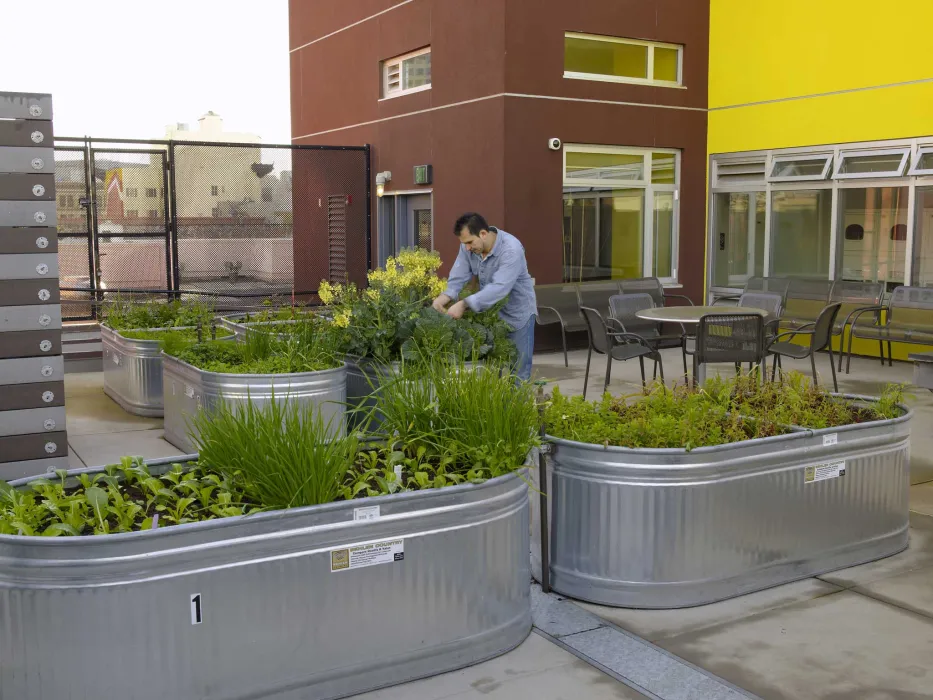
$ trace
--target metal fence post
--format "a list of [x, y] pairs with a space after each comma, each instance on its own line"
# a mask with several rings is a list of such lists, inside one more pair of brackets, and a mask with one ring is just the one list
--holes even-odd
[[181, 298], [177, 293], [181, 287], [178, 242], [177, 207], [175, 161], [175, 141], [169, 141], [168, 148], [168, 179], [169, 183], [166, 192], [166, 196], [170, 196], [171, 200], [170, 207], [170, 218], [169, 233], [171, 244], [172, 270], [172, 279], [168, 282], [170, 287], [176, 291], [175, 298]]
[[541, 444], [538, 455], [539, 465], [539, 500], [540, 522], [540, 539], [541, 549], [540, 553], [541, 567], [540, 585], [544, 593], [550, 592], [549, 574], [549, 527], [548, 514], [547, 461], [548, 444], [545, 442], [546, 428], [544, 420], [544, 413], [546, 402], [544, 391], [545, 381], [539, 380], [535, 382], [538, 386], [536, 401], [538, 406]]
[[366, 204], [367, 208], [366, 252], [366, 256], [367, 270], [372, 270], [372, 206], [371, 145], [366, 143], [365, 148]]

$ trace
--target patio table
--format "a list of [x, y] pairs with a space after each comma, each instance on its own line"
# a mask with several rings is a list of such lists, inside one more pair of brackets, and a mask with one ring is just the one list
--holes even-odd
[[[639, 318], [650, 321], [686, 324], [698, 324], [703, 316], [710, 315], [743, 315], [756, 314], [762, 316], [767, 324], [771, 317], [767, 311], [750, 307], [735, 307], [735, 311], [724, 310], [734, 307], [712, 306], [682, 306], [680, 307], [657, 307], [638, 311], [634, 314]], [[696, 381], [701, 385], [705, 380], [705, 364], [698, 365]]]

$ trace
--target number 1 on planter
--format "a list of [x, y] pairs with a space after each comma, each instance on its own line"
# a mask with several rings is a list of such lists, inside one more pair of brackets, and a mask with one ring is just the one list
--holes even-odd
[[191, 602], [191, 625], [198, 625], [202, 623], [202, 611], [201, 594], [199, 593], [191, 596], [190, 600]]

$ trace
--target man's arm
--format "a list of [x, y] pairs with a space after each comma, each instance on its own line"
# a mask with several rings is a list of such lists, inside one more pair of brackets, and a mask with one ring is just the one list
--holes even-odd
[[483, 287], [480, 291], [468, 297], [464, 300], [467, 306], [475, 312], [481, 312], [490, 308], [495, 304], [509, 295], [523, 269], [523, 257], [518, 251], [509, 251], [503, 254], [500, 264], [494, 273], [490, 282]]
[[463, 246], [459, 246], [459, 252], [448, 277], [447, 287], [442, 296], [447, 296], [449, 301], [456, 300], [464, 287], [469, 283], [473, 276], [469, 261], [468, 254]]

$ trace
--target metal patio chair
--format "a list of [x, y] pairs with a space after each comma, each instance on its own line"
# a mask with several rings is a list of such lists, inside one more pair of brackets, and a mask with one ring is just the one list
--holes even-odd
[[[664, 335], [661, 331], [661, 323], [638, 318], [637, 312], [658, 307], [650, 294], [644, 293], [620, 294], [609, 297], [611, 317], [619, 324], [621, 331], [635, 334], [641, 337], [656, 350], [667, 348], [682, 348], [686, 332], [682, 324], [678, 324], [681, 333]], [[687, 371], [686, 358], [684, 355], [684, 372], [686, 377]]]
[[[846, 372], [848, 373], [851, 360], [853, 338], [877, 339], [880, 347], [882, 366], [884, 362], [884, 342], [888, 344], [888, 362], [890, 367], [893, 363], [892, 350], [892, 342], [925, 345], [933, 345], [933, 288], [923, 287], [897, 286], [892, 293], [887, 305], [867, 308], [853, 314], [850, 323], [850, 330], [847, 354]], [[875, 315], [874, 322], [870, 324], [859, 322], [859, 317], [872, 311]], [[883, 322], [880, 313], [883, 309], [885, 313]]]
[[696, 386], [699, 366], [712, 363], [734, 363], [738, 373], [742, 363], [763, 364], [767, 354], [767, 345], [764, 332], [764, 318], [758, 314], [730, 313], [732, 314], [707, 314], [700, 318], [695, 339], [687, 339], [684, 345], [684, 356], [691, 355], [693, 359], [693, 381]]
[[[654, 360], [663, 382], [664, 377], [662, 360], [658, 351], [650, 346], [646, 340], [637, 334], [611, 329], [600, 313], [595, 309], [583, 306], [579, 309], [586, 323], [589, 339], [589, 345], [583, 392], [583, 398], [586, 396], [591, 359], [593, 352], [607, 356], [606, 373], [603, 392], [607, 389], [610, 379], [612, 362], [616, 360], [623, 361], [638, 357], [640, 365], [643, 387], [646, 383], [644, 361], [645, 357]], [[609, 319], [614, 327], [615, 322]]]
[[[815, 322], [806, 325], [813, 328], [802, 327], [781, 333], [768, 345], [768, 352], [774, 355], [774, 362], [772, 370], [772, 377], [781, 367], [781, 357], [785, 356], [797, 359], [805, 359], [810, 357], [814, 385], [818, 385], [818, 378], [815, 361], [815, 356], [818, 351], [825, 349], [829, 352], [834, 391], [838, 392], [838, 387], [831, 341], [833, 328], [841, 306], [841, 302], [834, 302], [824, 307]], [[810, 335], [810, 342], [808, 346], [797, 345], [790, 340], [796, 335]], [[788, 340], [780, 340], [786, 337]]]
[[570, 331], [584, 331], [586, 327], [579, 310], [579, 300], [577, 284], [554, 284], [552, 285], [536, 285], [535, 290], [537, 305], [536, 324], [542, 325], [560, 324], [563, 353], [564, 353], [565, 367], [569, 367], [568, 359], [566, 333]]
[[690, 306], [694, 305], [692, 300], [685, 295], [666, 292], [659, 278], [655, 277], [643, 277], [645, 278], [624, 279], [620, 280], [621, 293], [626, 294], [633, 294], [646, 293], [650, 295], [654, 301], [655, 307], [665, 307], [667, 299], [680, 299], [686, 301]]

